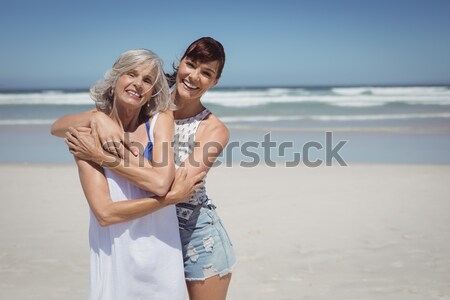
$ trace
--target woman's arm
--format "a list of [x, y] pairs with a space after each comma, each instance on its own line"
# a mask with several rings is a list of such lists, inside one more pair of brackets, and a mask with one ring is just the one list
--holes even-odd
[[206, 119], [201, 122], [197, 130], [195, 141], [197, 144], [193, 151], [183, 163], [183, 166], [187, 169], [188, 177], [195, 176], [203, 172], [207, 173], [210, 169], [227, 144], [229, 139], [229, 132], [227, 128], [218, 118], [211, 114]]
[[109, 191], [108, 185], [102, 168], [91, 162], [75, 158], [78, 168], [80, 180], [83, 190], [89, 205], [100, 225], [105, 226], [121, 222], [129, 221], [146, 215], [169, 205], [175, 204], [191, 196], [196, 189], [200, 187], [204, 173], [194, 178], [187, 178], [187, 174], [186, 170], [178, 170], [170, 192], [165, 197], [145, 198], [115, 202], [112, 202]]
[[[65, 137], [65, 135], [72, 127], [90, 127], [93, 121], [97, 124], [98, 133], [101, 146], [106, 150], [118, 156], [118, 151], [116, 146], [120, 145], [122, 143], [130, 150], [130, 144], [124, 138], [124, 133], [121, 127], [116, 123], [106, 114], [95, 109], [81, 113], [65, 115], [54, 122], [51, 128], [51, 134], [60, 137]], [[134, 155], [136, 155], [134, 149], [131, 149]]]
[[141, 188], [161, 196], [167, 193], [173, 180], [175, 171], [173, 148], [173, 141], [174, 123], [173, 116], [171, 111], [160, 112], [155, 125], [154, 132], [154, 137], [151, 162], [146, 159], [141, 151], [145, 149], [145, 145], [141, 145], [138, 156], [131, 155], [130, 151], [122, 146], [119, 147], [120, 157], [115, 157], [117, 158], [115, 162], [108, 161], [102, 164], [103, 167], [107, 167], [116, 174], [125, 178], [129, 181]]
[[94, 115], [97, 111], [95, 109], [76, 114], [72, 114], [66, 115], [56, 120], [52, 125], [51, 130], [51, 134], [58, 137], [64, 137], [66, 132], [68, 131], [69, 127], [88, 127]]
[[[173, 179], [175, 170], [173, 158], [173, 135], [174, 125], [172, 112], [168, 111], [159, 114], [154, 130], [155, 134], [154, 137], [151, 163], [141, 153], [136, 156], [132, 155], [131, 152], [122, 145], [118, 146], [118, 150], [120, 157], [107, 153], [103, 152], [99, 144], [97, 127], [95, 123], [92, 124], [92, 137], [72, 128], [66, 135], [66, 142], [69, 146], [70, 152], [79, 158], [90, 160], [104, 167], [108, 168], [118, 175], [123, 177], [132, 183], [141, 188], [161, 196], [167, 194]], [[145, 145], [141, 145], [141, 151]]]

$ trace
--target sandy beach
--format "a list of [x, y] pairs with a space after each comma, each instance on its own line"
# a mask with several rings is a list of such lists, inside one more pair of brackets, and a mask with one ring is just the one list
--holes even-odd
[[[228, 300], [255, 299], [396, 299], [450, 299], [450, 165], [351, 165], [347, 167], [288, 168], [281, 166], [274, 168], [263, 166], [248, 168], [223, 166], [213, 169], [208, 177], [208, 193], [215, 203], [233, 241], [238, 261], [230, 288]], [[79, 184], [75, 165], [44, 165], [2, 164], [0, 168], [2, 199], [2, 208], [0, 214], [0, 299], [86, 299], [88, 286], [88, 208]]]

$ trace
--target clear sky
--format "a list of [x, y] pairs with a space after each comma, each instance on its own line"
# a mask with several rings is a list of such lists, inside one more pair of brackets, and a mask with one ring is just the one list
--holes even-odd
[[134, 48], [149, 48], [164, 59], [166, 70], [180, 57], [190, 42], [202, 36], [211, 36], [221, 41], [226, 50], [227, 60], [220, 86], [275, 86], [419, 84], [450, 84], [450, 0], [367, 0], [253, 1], [186, 1], [112, 0], [106, 1], [88, 0], [16, 0], [2, 2], [0, 13], [0, 89], [19, 88], [86, 88], [101, 77], [123, 51]]

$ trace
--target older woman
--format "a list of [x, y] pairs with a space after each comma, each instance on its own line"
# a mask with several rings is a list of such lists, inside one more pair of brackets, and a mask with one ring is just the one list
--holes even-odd
[[[201, 176], [194, 178], [186, 178], [186, 172], [178, 174], [170, 191], [175, 172], [173, 160], [169, 159], [156, 167], [154, 163], [163, 161], [168, 152], [173, 155], [171, 144], [173, 137], [173, 116], [170, 110], [173, 105], [168, 94], [168, 86], [158, 57], [150, 51], [142, 49], [128, 51], [122, 54], [102, 81], [91, 87], [91, 96], [96, 101], [97, 109], [108, 115], [127, 135], [134, 144], [142, 145], [137, 156], [129, 155], [127, 160], [98, 151], [94, 162], [81, 159], [82, 155], [74, 149], [82, 186], [91, 210], [91, 217], [89, 230], [91, 275], [90, 299], [185, 299], [185, 290], [181, 247], [175, 208], [173, 204], [190, 196], [197, 187]], [[72, 150], [75, 142], [88, 141], [95, 145], [98, 141], [96, 123], [91, 123], [92, 135], [84, 135], [82, 129], [67, 135], [66, 141]], [[62, 135], [55, 129], [65, 120], [58, 120], [53, 127], [52, 133]], [[126, 156], [126, 149], [122, 149], [122, 156]], [[136, 167], [126, 171], [128, 165]]]

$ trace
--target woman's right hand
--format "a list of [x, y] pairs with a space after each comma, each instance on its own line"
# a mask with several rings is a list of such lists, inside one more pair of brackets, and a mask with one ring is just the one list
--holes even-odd
[[97, 132], [97, 128], [95, 122], [91, 122], [91, 128], [83, 127], [76, 127], [78, 128], [69, 127], [69, 131], [66, 132], [65, 142], [68, 146], [71, 154], [80, 159], [93, 161], [100, 166], [104, 160], [105, 161], [107, 157], [104, 155], [109, 153], [104, 151], [101, 146], [98, 137]]
[[206, 172], [202, 172], [192, 177], [188, 177], [187, 171], [185, 167], [181, 167], [175, 172], [175, 177], [170, 190], [165, 197], [166, 205], [176, 204], [184, 201], [190, 199], [199, 188], [204, 184], [202, 179], [206, 176]]
[[107, 115], [102, 112], [97, 112], [92, 116], [91, 122], [94, 121], [97, 125], [97, 131], [99, 139], [103, 149], [113, 154], [122, 158], [123, 153], [120, 149], [122, 144], [131, 151], [136, 157], [138, 153], [135, 148], [131, 146], [131, 142], [125, 138], [124, 132], [122, 128]]

